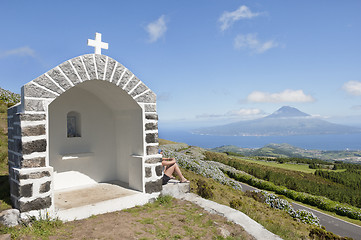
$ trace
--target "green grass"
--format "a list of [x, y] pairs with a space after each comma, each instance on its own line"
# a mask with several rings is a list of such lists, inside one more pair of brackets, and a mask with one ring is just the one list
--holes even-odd
[[[317, 169], [311, 169], [308, 164], [298, 164], [282, 163], [282, 164], [275, 161], [267, 161], [257, 160], [245, 157], [238, 157], [238, 158], [247, 162], [254, 163], [266, 166], [278, 168], [288, 170], [297, 171], [314, 174]], [[319, 169], [325, 171], [342, 172], [347, 170], [345, 169], [333, 170]]]
[[10, 193], [8, 169], [8, 153], [7, 130], [7, 107], [4, 103], [0, 101], [0, 211], [4, 210], [9, 209], [11, 208]]
[[159, 145], [174, 144], [175, 144], [177, 143], [169, 140], [162, 139], [158, 139]]
[[249, 158], [245, 158], [241, 157], [243, 158], [238, 158], [245, 161], [262, 165], [266, 166], [279, 168], [289, 170], [298, 171], [306, 173], [310, 173], [315, 174], [313, 173], [317, 170], [315, 169], [310, 169], [308, 165], [309, 164], [295, 164], [285, 163], [281, 164], [277, 162], [269, 161], [254, 160]]
[[63, 225], [62, 221], [58, 220], [53, 220], [48, 218], [44, 219], [36, 220], [34, 218], [29, 221], [29, 222], [25, 224], [25, 223], [19, 226], [8, 228], [9, 227], [0, 226], [0, 234], [11, 234], [11, 239], [23, 239], [23, 237], [27, 237], [32, 236], [31, 240], [32, 239], [36, 238], [37, 239], [47, 239], [56, 232], [54, 231], [58, 229]]

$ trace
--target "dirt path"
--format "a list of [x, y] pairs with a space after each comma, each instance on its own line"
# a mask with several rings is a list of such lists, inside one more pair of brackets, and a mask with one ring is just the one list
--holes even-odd
[[57, 232], [49, 239], [214, 239], [218, 237], [234, 237], [230, 239], [255, 239], [239, 226], [228, 221], [221, 216], [210, 214], [199, 207], [189, 202], [175, 199], [172, 199], [170, 203], [160, 204], [156, 202], [151, 204], [122, 211], [95, 216], [87, 219], [65, 223], [65, 224], [55, 231]]

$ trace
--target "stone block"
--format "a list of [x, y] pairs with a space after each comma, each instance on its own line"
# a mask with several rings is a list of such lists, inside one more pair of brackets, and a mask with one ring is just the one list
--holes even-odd
[[90, 80], [94, 80], [97, 79], [95, 69], [95, 64], [93, 56], [93, 54], [86, 54], [88, 55], [84, 55], [83, 57], [86, 69], [89, 75], [90, 79]]
[[162, 176], [163, 172], [163, 166], [161, 165], [159, 165], [155, 167], [155, 171], [157, 176]]
[[13, 129], [14, 131], [14, 136], [21, 136], [21, 130], [20, 125], [14, 125]]
[[105, 80], [110, 81], [110, 79], [112, 75], [116, 62], [115, 60], [109, 57], [108, 56], [108, 60], [106, 72]]
[[25, 184], [27, 185], [22, 185], [19, 187], [20, 191], [20, 196], [23, 197], [32, 197], [33, 195], [33, 184]]
[[147, 182], [145, 185], [145, 192], [147, 193], [160, 192], [162, 189], [162, 180], [161, 178], [156, 181]]
[[156, 105], [154, 104], [145, 104], [144, 107], [145, 112], [156, 112]]
[[146, 123], [145, 125], [145, 129], [146, 131], [149, 130], [158, 130], [158, 124], [156, 123]]
[[15, 113], [13, 116], [12, 121], [13, 119], [13, 124], [16, 122], [20, 122], [20, 114], [22, 113]]
[[45, 157], [35, 157], [37, 158], [27, 159], [23, 159], [21, 162], [21, 167], [26, 168], [32, 168], [41, 167], [45, 167]]
[[29, 114], [21, 113], [20, 116], [20, 120], [23, 121], [37, 121], [46, 120], [46, 115], [44, 114]]
[[[13, 124], [14, 122], [12, 118], [8, 118], [7, 121], [7, 126], [9, 127], [13, 127]], [[8, 112], [8, 115], [9, 116], [12, 116], [10, 115], [9, 114]]]
[[23, 88], [24, 96], [26, 97], [51, 98], [55, 98], [58, 96], [54, 94], [39, 87], [35, 85], [30, 82], [31, 83], [25, 84]]
[[158, 120], [158, 115], [155, 113], [145, 113], [145, 118], [148, 120]]
[[11, 234], [0, 234], [0, 240], [11, 240]]
[[13, 141], [10, 141], [10, 139], [8, 139], [8, 150], [15, 151], [15, 145]]
[[148, 89], [148, 87], [142, 83], [138, 85], [136, 89], [134, 89], [134, 91], [130, 94], [133, 98], [134, 97], [144, 92]]
[[162, 189], [161, 194], [164, 195], [169, 195], [178, 198], [185, 195], [184, 194], [191, 192], [190, 191], [190, 183], [180, 183], [177, 181], [172, 181], [172, 180], [167, 183], [167, 184], [162, 186]]
[[153, 155], [158, 154], [158, 146], [147, 146], [146, 149], [147, 155]]
[[116, 69], [114, 73], [113, 78], [111, 82], [115, 84], [117, 84], [117, 83], [125, 69], [125, 67], [123, 65], [119, 64], [117, 64]]
[[35, 126], [30, 126], [24, 127], [23, 126], [21, 135], [24, 136], [32, 136], [45, 135], [46, 133], [45, 125], [33, 125]]
[[19, 184], [13, 181], [9, 181], [10, 186], [10, 190], [11, 194], [15, 196], [15, 197], [19, 197], [20, 195]]
[[44, 177], [49, 177], [51, 175], [49, 171], [42, 171], [40, 172], [35, 172], [27, 174], [23, 174], [19, 176], [19, 179], [23, 180], [28, 179], [38, 179]]
[[54, 68], [47, 72], [47, 73], [52, 79], [62, 87], [65, 91], [72, 87], [69, 82], [61, 72], [61, 71], [56, 68]]
[[34, 199], [34, 200], [27, 202], [20, 201], [19, 204], [20, 213], [21, 212], [27, 212], [33, 210], [38, 210], [46, 208], [48, 208], [51, 206], [52, 200], [50, 196], [47, 197]]
[[138, 103], [142, 102], [143, 103], [156, 103], [156, 95], [151, 91], [150, 91], [146, 93], [135, 98], [135, 99]]
[[44, 87], [45, 87], [59, 94], [61, 94], [63, 91], [53, 82], [44, 74], [35, 79], [33, 81]]
[[7, 129], [8, 131], [7, 130], [8, 140], [13, 138], [15, 131], [13, 128], [9, 128]]
[[147, 134], [146, 135], [146, 139], [145, 137], [146, 143], [158, 143], [158, 133], [149, 133]]
[[[13, 227], [18, 225], [19, 224], [20, 216], [20, 211], [17, 209], [7, 209], [9, 210], [5, 210], [1, 212], [0, 213], [0, 224], [7, 227]], [[10, 235], [9, 238], [7, 239], [10, 239]]]
[[16, 139], [18, 138], [14, 139], [14, 149], [13, 151], [20, 153], [22, 152], [22, 140], [20, 139]]
[[38, 139], [40, 140], [29, 141], [31, 142], [26, 142], [22, 144], [22, 153], [25, 154], [30, 154], [34, 152], [45, 152], [47, 144], [46, 139]]
[[21, 164], [21, 157], [16, 155], [14, 157], [14, 162], [13, 160], [14, 164], [14, 167], [19, 168]]
[[76, 85], [80, 83], [80, 81], [78, 77], [74, 71], [73, 66], [72, 68], [71, 64], [67, 61], [58, 66], [60, 67], [60, 68], [63, 72], [74, 85]]
[[25, 99], [24, 106], [24, 110], [27, 111], [45, 111], [44, 105], [42, 100]]
[[50, 191], [50, 189], [51, 181], [48, 181], [42, 184], [41, 185], [39, 191], [40, 193], [44, 193]]
[[13, 115], [16, 113], [16, 107], [10, 107], [12, 108], [8, 108], [7, 112], [8, 116]]
[[162, 158], [150, 158], [148, 159], [147, 160], [146, 158], [145, 163], [151, 164], [160, 163], [162, 160]]
[[103, 80], [104, 72], [105, 67], [106, 57], [105, 55], [101, 55], [95, 54], [96, 63], [98, 76], [98, 79]]
[[86, 71], [84, 67], [80, 57], [76, 57], [76, 58], [71, 59], [72, 64], [74, 67], [79, 76], [82, 80], [83, 81], [89, 80], [88, 79], [86, 73]]
[[137, 85], [140, 80], [136, 77], [134, 76], [129, 82], [126, 86], [124, 90], [125, 90], [128, 94], [130, 90], [131, 90]]
[[152, 176], [151, 169], [151, 167], [145, 167], [145, 177], [148, 178]]
[[129, 80], [133, 75], [128, 69], [127, 69], [124, 74], [121, 80], [120, 79], [119, 87], [123, 88], [124, 86]]

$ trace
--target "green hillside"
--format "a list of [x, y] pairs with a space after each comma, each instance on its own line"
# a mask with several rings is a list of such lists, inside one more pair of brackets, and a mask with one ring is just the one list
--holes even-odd
[[16, 94], [4, 89], [0, 88], [0, 211], [6, 209], [11, 208], [10, 204], [10, 194], [8, 178], [8, 150], [7, 129], [7, 111], [8, 107], [12, 106], [20, 101], [20, 95]]
[[227, 146], [223, 146], [211, 149], [212, 151], [219, 152], [231, 152], [239, 154], [246, 156], [258, 157], [279, 158], [300, 158], [317, 159], [326, 161], [331, 162], [340, 161], [352, 163], [361, 163], [361, 151], [335, 151], [313, 150], [303, 149], [287, 144], [269, 144], [261, 148], [256, 148], [252, 149], [250, 148], [242, 148], [235, 146], [229, 145]]

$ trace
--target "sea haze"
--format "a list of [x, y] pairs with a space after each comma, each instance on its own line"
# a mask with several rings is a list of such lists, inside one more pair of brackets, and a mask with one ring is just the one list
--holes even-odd
[[165, 139], [177, 142], [181, 142], [205, 148], [212, 148], [227, 145], [233, 145], [244, 148], [260, 148], [270, 143], [287, 143], [296, 147], [307, 149], [332, 150], [361, 150], [361, 133], [336, 135], [327, 134], [323, 135], [308, 135], [286, 136], [221, 136], [203, 135], [193, 134], [189, 131], [185, 130], [172, 130], [159, 128], [159, 138]]

